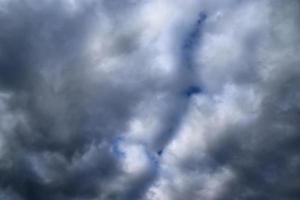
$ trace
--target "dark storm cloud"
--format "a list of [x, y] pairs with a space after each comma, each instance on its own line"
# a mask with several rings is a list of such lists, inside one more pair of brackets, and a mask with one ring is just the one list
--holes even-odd
[[[299, 81], [295, 81], [292, 76], [282, 82], [279, 87], [269, 93], [263, 102], [264, 106], [261, 114], [256, 121], [247, 126], [235, 127], [237, 126], [230, 127], [227, 134], [215, 146], [213, 156], [220, 165], [224, 165], [230, 168], [236, 173], [236, 177], [229, 184], [229, 190], [218, 199], [230, 199], [234, 198], [243, 199], [298, 199], [299, 197], [299, 164], [299, 125], [298, 121], [300, 116], [299, 107], [295, 101], [299, 96], [297, 89], [299, 85]], [[282, 107], [283, 101], [288, 107], [288, 109]], [[287, 97], [292, 94], [293, 97]]]
[[[2, 132], [6, 149], [1, 159], [0, 184], [3, 191], [7, 195], [6, 199], [22, 199], [26, 200], [43, 199], [92, 199], [97, 197], [103, 199], [106, 195], [124, 199], [131, 198], [139, 190], [140, 184], [135, 184], [136, 180], [128, 181], [133, 188], [126, 186], [128, 191], [132, 191], [130, 195], [122, 197], [122, 192], [108, 186], [116, 176], [122, 176], [121, 167], [111, 149], [111, 141], [115, 135], [120, 133], [130, 115], [131, 109], [141, 95], [130, 86], [125, 84], [117, 87], [107, 78], [103, 78], [94, 82], [90, 81], [88, 72], [94, 67], [84, 51], [89, 32], [94, 28], [97, 12], [118, 12], [108, 10], [100, 3], [90, 2], [82, 5], [76, 2], [76, 11], [69, 10], [72, 5], [61, 1], [48, 2], [22, 1], [2, 2], [4, 8], [1, 12], [1, 36], [0, 77], [1, 93], [9, 94], [9, 100], [4, 102], [6, 112], [10, 114], [16, 125]], [[113, 50], [118, 54], [122, 54], [128, 50], [127, 44], [131, 38], [127, 37], [127, 42], [120, 38]], [[97, 24], [101, 27], [102, 21], [98, 18]], [[137, 182], [145, 182], [141, 178]], [[119, 4], [127, 6], [125, 2]]]
[[132, 200], [136, 199], [159, 200], [201, 199], [205, 200], [242, 199], [280, 199], [295, 200], [299, 198], [300, 172], [299, 144], [300, 97], [298, 92], [300, 84], [299, 57], [299, 1], [218, 1], [177, 0], [149, 1], [120, 0], [104, 1], [61, 1], [12, 0], [0, 2], [0, 198], [7, 200]]
[[[300, 162], [299, 152], [300, 138], [299, 132], [300, 108], [298, 103], [299, 99], [300, 75], [298, 67], [299, 61], [295, 53], [288, 59], [284, 57], [278, 56], [273, 64], [274, 69], [268, 76], [271, 78], [266, 82], [258, 83], [258, 87], [263, 90], [264, 96], [260, 113], [256, 120], [248, 125], [238, 127], [234, 126], [226, 130], [229, 134], [225, 134], [224, 139], [221, 139], [219, 143], [215, 145], [216, 151], [214, 157], [224, 165], [229, 167], [236, 173], [236, 177], [229, 183], [229, 189], [218, 199], [298, 199], [300, 194], [299, 191], [299, 166]], [[271, 38], [274, 42], [268, 50], [271, 54], [277, 52], [283, 52], [287, 50], [295, 52], [299, 45], [299, 38], [294, 36], [291, 31], [289, 39], [282, 37], [281, 33], [276, 27], [282, 26], [287, 30], [291, 30], [285, 20], [288, 19], [296, 24], [299, 24], [299, 4], [295, 1], [284, 4], [277, 2], [276, 8], [277, 12], [272, 14], [275, 26], [270, 30], [272, 34]], [[290, 41], [294, 41], [294, 44], [286, 44]]]

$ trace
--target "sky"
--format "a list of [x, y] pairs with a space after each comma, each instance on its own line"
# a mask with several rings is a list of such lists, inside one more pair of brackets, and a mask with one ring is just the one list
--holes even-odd
[[7, 200], [256, 200], [300, 200], [300, 1], [294, 0], [0, 0], [0, 199]]

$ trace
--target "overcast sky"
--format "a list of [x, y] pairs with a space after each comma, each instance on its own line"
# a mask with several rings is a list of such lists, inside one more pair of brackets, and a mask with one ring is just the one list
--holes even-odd
[[9, 200], [300, 200], [300, 2], [296, 0], [0, 0], [0, 199]]

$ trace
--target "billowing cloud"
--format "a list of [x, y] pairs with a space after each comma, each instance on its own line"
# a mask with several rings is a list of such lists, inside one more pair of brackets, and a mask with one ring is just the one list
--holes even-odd
[[281, 1], [277, 0], [225, 0], [140, 0], [90, 0], [86, 1], [72, 0], [41, 0], [0, 0], [0, 199], [17, 200], [174, 200], [280, 199], [295, 200], [300, 196], [299, 122], [300, 118], [300, 60], [298, 54], [300, 46], [299, 27], [300, 3], [296, 0]]

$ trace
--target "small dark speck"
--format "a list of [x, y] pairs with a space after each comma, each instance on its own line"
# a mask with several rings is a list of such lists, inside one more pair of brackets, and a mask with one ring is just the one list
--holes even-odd
[[160, 150], [156, 153], [160, 156], [161, 156], [163, 152], [163, 150]]
[[205, 13], [200, 13], [198, 19], [197, 20], [197, 24], [201, 24], [202, 23], [206, 20], [207, 16]]
[[201, 92], [201, 88], [197, 86], [189, 86], [184, 92], [184, 94], [188, 97], [193, 96], [191, 95], [197, 94]]

